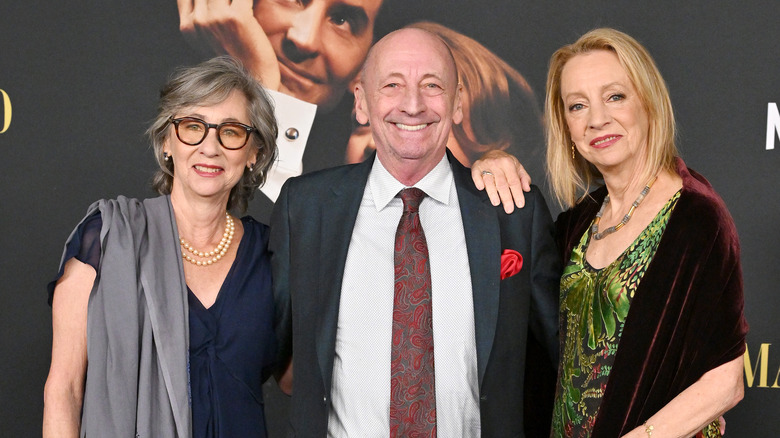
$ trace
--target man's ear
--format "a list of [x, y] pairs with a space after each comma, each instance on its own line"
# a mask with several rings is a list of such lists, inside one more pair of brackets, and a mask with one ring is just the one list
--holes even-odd
[[361, 72], [358, 72], [349, 83], [348, 85], [348, 89], [352, 92], [354, 93], [355, 88], [360, 84], [361, 76]]
[[367, 104], [365, 96], [365, 92], [361, 83], [358, 82], [354, 88], [355, 108], [355, 116], [356, 120], [359, 124], [364, 125], [368, 123], [369, 121]]
[[454, 124], [459, 124], [462, 122], [463, 118], [462, 102], [461, 102], [463, 91], [463, 87], [461, 83], [458, 83], [456, 91], [455, 102], [455, 108], [453, 112], [453, 116], [452, 120]]

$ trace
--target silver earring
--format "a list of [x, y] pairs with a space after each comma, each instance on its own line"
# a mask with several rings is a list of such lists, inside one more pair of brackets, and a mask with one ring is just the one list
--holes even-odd
[[164, 152], [164, 161], [169, 161], [169, 156], [167, 152]]
[[254, 166], [254, 164], [250, 164], [248, 167], [249, 171], [252, 172], [253, 172]]

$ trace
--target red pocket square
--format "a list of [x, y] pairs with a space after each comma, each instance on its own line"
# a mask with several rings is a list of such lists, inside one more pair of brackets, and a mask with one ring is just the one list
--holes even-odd
[[501, 256], [501, 280], [512, 276], [520, 272], [523, 264], [523, 259], [520, 253], [511, 249], [505, 249]]

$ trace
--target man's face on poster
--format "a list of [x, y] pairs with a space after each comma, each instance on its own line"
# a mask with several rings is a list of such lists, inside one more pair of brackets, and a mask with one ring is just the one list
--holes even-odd
[[359, 70], [372, 43], [375, 20], [383, 0], [256, 0], [254, 8], [255, 17], [267, 35], [276, 54], [281, 74], [281, 91], [305, 101], [317, 104], [324, 110], [329, 110], [337, 104], [349, 88], [350, 83]]

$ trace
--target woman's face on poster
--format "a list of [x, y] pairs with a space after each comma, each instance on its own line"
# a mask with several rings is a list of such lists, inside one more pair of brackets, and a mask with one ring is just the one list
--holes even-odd
[[267, 35], [275, 51], [280, 68], [282, 91], [299, 99], [319, 105], [323, 110], [329, 110], [338, 103], [348, 89], [350, 83], [359, 70], [372, 43], [375, 20], [383, 0], [256, 0], [254, 8], [255, 17]]

